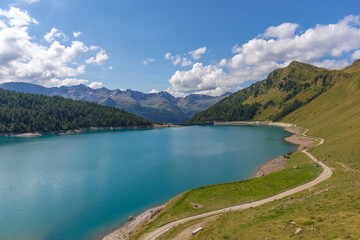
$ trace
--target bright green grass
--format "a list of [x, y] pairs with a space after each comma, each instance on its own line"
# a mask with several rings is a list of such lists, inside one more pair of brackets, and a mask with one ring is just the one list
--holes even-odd
[[[340, 81], [331, 89], [309, 104], [288, 115], [283, 121], [295, 123], [310, 130], [307, 134], [324, 138], [326, 143], [310, 150], [312, 154], [334, 169], [332, 178], [312, 188], [293, 195], [293, 200], [286, 198], [255, 208], [237, 212], [233, 212], [223, 215], [217, 220], [211, 222], [198, 234], [191, 239], [360, 239], [360, 171], [360, 123], [360, 77]], [[355, 170], [346, 171], [338, 162], [342, 163]], [[304, 229], [298, 234], [294, 234], [297, 228]], [[290, 223], [295, 221], [295, 225]]]
[[[153, 230], [157, 227], [174, 220], [227, 207], [258, 200], [271, 196], [307, 182], [317, 177], [322, 169], [314, 167], [312, 160], [308, 159], [303, 153], [299, 152], [292, 155], [287, 168], [271, 174], [262, 177], [230, 183], [216, 184], [192, 189], [178, 196], [171, 200], [169, 206], [164, 209], [157, 219], [152, 222], [143, 229], [142, 233]], [[204, 206], [196, 209], [190, 206], [190, 202], [198, 203]], [[294, 169], [295, 164], [299, 166], [299, 169]]]

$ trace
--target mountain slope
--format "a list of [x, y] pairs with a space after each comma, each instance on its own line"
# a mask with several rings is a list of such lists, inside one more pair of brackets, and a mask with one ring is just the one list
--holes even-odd
[[48, 96], [23, 93], [0, 89], [0, 133], [14, 133], [35, 132], [39, 131], [42, 132], [79, 129], [79, 128], [100, 127], [123, 127], [152, 125], [152, 122], [120, 109], [101, 105], [91, 102], [78, 101], [55, 96], [49, 98]]
[[192, 123], [210, 121], [226, 121], [249, 120], [269, 120], [278, 121], [293, 111], [307, 104], [328, 90], [338, 82], [348, 78], [349, 74], [344, 71], [333, 71], [294, 61], [286, 68], [274, 70], [265, 80], [254, 83], [249, 87], [238, 92], [220, 101], [208, 109], [193, 116], [189, 122]]
[[[236, 212], [228, 213], [209, 223], [194, 239], [226, 239], [283, 239], [358, 239], [360, 235], [359, 225], [360, 221], [359, 210], [360, 188], [360, 147], [360, 73], [356, 71], [351, 74], [341, 74], [341, 78], [337, 79], [332, 87], [315, 99], [284, 117], [281, 121], [294, 123], [299, 126], [310, 129], [307, 135], [325, 138], [325, 143], [309, 150], [313, 155], [333, 169], [333, 176], [327, 181], [307, 190], [294, 195], [290, 198], [286, 198], [257, 208]], [[294, 160], [292, 156], [289, 161], [292, 165]], [[356, 68], [356, 66], [350, 66], [347, 70]]]
[[90, 101], [110, 106], [117, 107], [151, 120], [155, 122], [180, 123], [184, 123], [196, 113], [206, 109], [230, 94], [228, 93], [222, 96], [216, 97], [192, 94], [182, 98], [176, 98], [170, 94], [164, 91], [163, 92], [147, 94], [141, 92], [130, 90], [123, 91], [121, 90], [110, 90], [106, 88], [94, 89], [88, 87], [84, 85], [80, 85], [68, 87], [63, 86], [59, 87], [48, 88], [37, 85], [26, 83], [21, 83], [12, 82], [8, 83], [0, 84], [0, 87], [5, 89], [28, 93], [39, 94], [50, 96], [60, 96], [73, 99], [85, 101]]

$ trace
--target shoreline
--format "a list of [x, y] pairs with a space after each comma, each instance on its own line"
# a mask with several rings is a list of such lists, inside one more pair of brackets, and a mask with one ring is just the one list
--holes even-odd
[[[253, 121], [255, 122], [243, 121], [235, 121], [231, 122], [214, 122], [214, 126], [221, 126], [252, 125], [257, 125], [276, 126], [284, 128], [284, 130], [293, 134], [283, 140], [298, 146], [295, 152], [311, 147], [314, 143], [313, 141], [308, 139], [301, 136], [301, 130], [292, 124], [288, 123], [275, 122]], [[145, 224], [149, 222], [151, 214], [151, 211], [165, 207], [167, 203], [163, 204], [163, 205], [148, 209], [137, 216], [135, 220], [140, 219], [136, 222], [133, 220], [120, 227], [116, 230], [104, 236], [101, 240], [126, 240], [130, 237]], [[277, 157], [269, 160], [259, 167], [259, 169], [255, 172], [251, 178], [263, 176], [277, 171], [283, 169], [288, 161], [282, 155]], [[177, 127], [180, 125], [175, 125], [173, 126], [164, 126], [167, 127]]]
[[65, 130], [49, 131], [43, 132], [39, 131], [39, 132], [18, 133], [0, 133], [0, 137], [33, 137], [49, 135], [64, 135], [71, 134], [82, 133], [89, 130], [111, 130], [132, 129], [159, 129], [171, 127], [177, 127], [181, 125], [172, 124], [170, 125], [154, 125], [134, 126], [113, 127], [96, 127], [82, 128], [70, 130]]
[[128, 239], [135, 233], [145, 224], [151, 221], [151, 219], [163, 209], [164, 209], [167, 204], [168, 203], [166, 203], [159, 206], [153, 207], [146, 210], [142, 212], [138, 215], [134, 217], [131, 221], [129, 221], [119, 228], [118, 228], [110, 233], [101, 238], [101, 239], [106, 240], [123, 240]]

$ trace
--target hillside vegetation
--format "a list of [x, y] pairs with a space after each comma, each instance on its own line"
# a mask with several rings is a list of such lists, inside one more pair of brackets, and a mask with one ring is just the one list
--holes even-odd
[[[333, 169], [333, 177], [309, 189], [295, 194], [289, 198], [285, 198], [256, 207], [241, 211], [227, 212], [216, 218], [201, 219], [183, 224], [172, 229], [158, 239], [171, 239], [178, 236], [183, 230], [200, 223], [204, 229], [190, 239], [329, 239], [360, 239], [360, 160], [360, 90], [360, 61], [355, 61], [352, 65], [340, 71], [331, 71], [295, 62], [286, 68], [274, 71], [267, 79], [235, 94], [206, 111], [196, 116], [209, 117], [205, 120], [221, 120], [214, 117], [225, 116], [231, 116], [227, 109], [238, 109], [239, 105], [258, 105], [256, 112], [250, 120], [260, 120], [273, 119], [293, 102], [298, 101], [302, 104], [278, 118], [280, 121], [294, 123], [301, 127], [310, 129], [307, 135], [324, 138], [325, 142], [321, 145], [308, 150], [321, 161]], [[145, 227], [142, 231], [151, 231], [157, 224], [167, 220], [180, 218], [195, 210], [189, 210], [188, 201], [196, 201], [200, 204], [213, 204], [212, 200], [219, 197], [217, 192], [226, 185], [221, 184], [192, 190], [171, 201], [169, 206], [156, 220]], [[306, 156], [301, 153], [292, 154], [288, 162], [289, 168], [260, 178], [246, 180], [250, 183], [258, 181], [264, 185], [269, 184], [269, 178], [278, 174], [290, 174], [293, 169], [289, 166], [294, 166], [300, 161], [306, 161]], [[258, 192], [257, 188], [243, 193], [244, 189], [236, 190], [237, 183], [230, 183], [236, 193], [228, 195], [223, 193], [219, 203], [227, 202], [231, 206], [234, 197], [239, 193], [238, 200], [250, 198]], [[295, 87], [310, 83], [306, 89], [302, 88], [292, 99], [285, 101], [284, 97], [298, 87], [288, 90], [279, 89], [279, 84], [286, 84], [284, 78], [295, 82]], [[273, 79], [272, 87], [267, 88], [265, 82], [269, 79]], [[204, 193], [205, 189], [217, 189], [216, 192], [212, 191]], [[268, 101], [274, 101], [268, 106], [264, 108]], [[255, 97], [253, 89], [259, 90]], [[294, 74], [295, 72], [297, 77], [286, 76]], [[266, 111], [267, 107], [271, 107], [271, 111]], [[318, 76], [318, 83], [313, 82]], [[230, 120], [241, 120], [237, 118]]]
[[[292, 198], [286, 198], [263, 205], [259, 207], [242, 211], [225, 213], [216, 219], [209, 220], [201, 231], [190, 239], [329, 239], [360, 239], [360, 233], [360, 181], [360, 123], [360, 62], [356, 61], [353, 65], [346, 68], [342, 71], [328, 71], [333, 77], [332, 86], [316, 98], [283, 117], [281, 121], [294, 123], [299, 126], [310, 129], [307, 135], [325, 138], [325, 143], [308, 151], [333, 169], [333, 176], [328, 180], [310, 189], [294, 194]], [[197, 222], [192, 222], [176, 228], [164, 235], [161, 239], [169, 239], [188, 227], [193, 225]], [[289, 163], [294, 163], [294, 156], [291, 156]], [[266, 116], [259, 113], [255, 116]]]
[[357, 62], [346, 71], [332, 71], [307, 64], [294, 61], [286, 68], [274, 70], [265, 80], [254, 83], [249, 87], [238, 92], [222, 100], [208, 109], [193, 116], [189, 122], [193, 123], [211, 121], [228, 121], [251, 120], [267, 120], [278, 121], [297, 109], [309, 103], [334, 86], [338, 82], [347, 79], [353, 75], [347, 73], [356, 68]]
[[139, 126], [152, 125], [152, 122], [122, 110], [111, 107], [103, 106], [95, 103], [78, 101], [67, 99], [60, 97], [50, 97], [42, 95], [29, 94], [0, 89], [0, 133], [14, 133], [37, 132], [42, 132], [66, 130], [72, 130], [81, 128], [98, 127], [120, 127]]

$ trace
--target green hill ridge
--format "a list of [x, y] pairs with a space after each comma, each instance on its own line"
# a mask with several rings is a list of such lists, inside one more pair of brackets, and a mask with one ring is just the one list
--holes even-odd
[[269, 74], [265, 80], [254, 83], [250, 87], [243, 89], [232, 95], [222, 100], [208, 109], [193, 116], [189, 123], [194, 123], [210, 121], [228, 121], [251, 120], [265, 120], [278, 121], [284, 118], [285, 116], [299, 108], [306, 105], [330, 89], [336, 84], [349, 78], [356, 74], [357, 68], [360, 72], [360, 62], [355, 60], [354, 64], [342, 70], [328, 70], [323, 68], [319, 68], [311, 65], [294, 61], [284, 68], [275, 70]]

